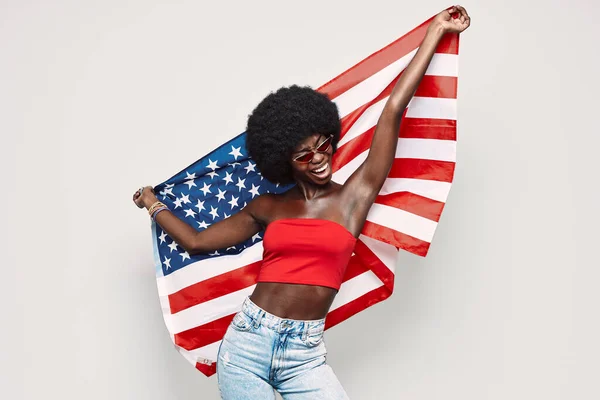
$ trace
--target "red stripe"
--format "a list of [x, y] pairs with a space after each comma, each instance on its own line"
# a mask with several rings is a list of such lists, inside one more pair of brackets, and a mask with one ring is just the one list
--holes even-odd
[[409, 192], [397, 192], [386, 195], [380, 195], [375, 199], [375, 203], [394, 207], [431, 220], [438, 222], [445, 204], [441, 202], [434, 200]]
[[422, 256], [426, 255], [430, 246], [430, 243], [413, 237], [398, 231], [380, 225], [367, 220], [361, 233], [374, 239], [390, 244], [408, 251], [414, 254]]
[[193, 306], [254, 285], [261, 267], [263, 261], [258, 261], [240, 268], [235, 269], [222, 274], [191, 285], [168, 296], [171, 312], [173, 314]]
[[388, 177], [395, 178], [407, 178], [431, 180], [435, 180], [445, 182], [452, 182], [455, 166], [455, 162], [406, 158], [398, 158], [395, 159]]
[[196, 327], [187, 330], [174, 335], [174, 340], [175, 344], [189, 351], [199, 348], [218, 341], [222, 339], [231, 321], [235, 315], [234, 313]]
[[414, 95], [420, 97], [447, 98], [457, 99], [457, 77], [424, 75]]
[[400, 137], [405, 138], [419, 138], [428, 139], [451, 140], [456, 140], [456, 120], [436, 119], [414, 118], [405, 117], [402, 121], [400, 129]]
[[216, 362], [215, 362], [210, 365], [198, 363], [196, 363], [196, 369], [203, 373], [206, 377], [210, 377], [216, 373]]
[[371, 306], [388, 298], [392, 294], [386, 286], [382, 285], [382, 286], [367, 293], [330, 312], [327, 316], [325, 325], [325, 329], [328, 329], [334, 326]]

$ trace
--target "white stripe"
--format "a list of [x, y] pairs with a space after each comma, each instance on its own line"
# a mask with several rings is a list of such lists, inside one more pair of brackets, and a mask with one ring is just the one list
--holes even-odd
[[458, 55], [441, 53], [435, 53], [425, 74], [426, 75], [439, 76], [443, 76], [458, 77]]
[[174, 314], [164, 316], [167, 327], [171, 334], [176, 334], [237, 312], [241, 309], [243, 302], [247, 296], [251, 295], [256, 285], [255, 284], [238, 291], [227, 294], [191, 307]]
[[368, 270], [361, 274], [356, 276], [351, 279], [344, 282], [335, 298], [329, 311], [330, 312], [356, 299], [365, 294], [382, 286], [382, 282], [372, 271]]
[[457, 99], [422, 97], [413, 97], [409, 104], [406, 117], [419, 118], [445, 119], [456, 120], [457, 112]]
[[428, 180], [405, 178], [387, 178], [379, 194], [382, 195], [399, 192], [410, 192], [425, 197], [442, 202], [446, 202], [451, 187], [451, 183], [432, 180]]
[[450, 140], [427, 139], [401, 138], [398, 141], [395, 158], [408, 158], [434, 160], [455, 162], [456, 158], [456, 141]]
[[[361, 106], [367, 103], [375, 98], [405, 69], [416, 53], [417, 49], [415, 50], [374, 74], [364, 80], [332, 100], [336, 103], [341, 117], [344, 117]], [[450, 76], [458, 76], [458, 56], [438, 53], [435, 53], [425, 75]]]
[[176, 292], [184, 288], [194, 284], [245, 266], [261, 260], [263, 252], [263, 246], [262, 241], [242, 251], [239, 255], [225, 255], [217, 257], [209, 258], [192, 263], [181, 269], [163, 277], [157, 278], [157, 282], [159, 295], [165, 296]]
[[387, 243], [382, 242], [361, 234], [359, 238], [382, 262], [392, 273], [394, 273], [399, 251], [394, 246]]
[[408, 212], [394, 207], [375, 203], [371, 208], [367, 216], [367, 220], [430, 243], [432, 239], [437, 226], [437, 222]]

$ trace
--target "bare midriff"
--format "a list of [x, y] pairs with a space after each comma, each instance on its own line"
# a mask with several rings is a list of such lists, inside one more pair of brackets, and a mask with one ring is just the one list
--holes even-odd
[[256, 287], [250, 298], [251, 301], [266, 311], [281, 318], [286, 318], [300, 320], [313, 320], [325, 318], [338, 291], [334, 288], [312, 285], [297, 284], [270, 282], [258, 282]]

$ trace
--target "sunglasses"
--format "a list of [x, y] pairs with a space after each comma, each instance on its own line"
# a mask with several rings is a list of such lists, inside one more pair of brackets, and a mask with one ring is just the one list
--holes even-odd
[[331, 135], [316, 146], [314, 150], [304, 153], [292, 159], [294, 161], [302, 163], [307, 163], [311, 162], [314, 156], [317, 152], [323, 153], [328, 151], [332, 144], [333, 136]]

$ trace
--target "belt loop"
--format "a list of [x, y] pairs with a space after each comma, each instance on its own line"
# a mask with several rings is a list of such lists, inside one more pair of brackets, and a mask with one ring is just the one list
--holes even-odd
[[255, 329], [258, 329], [260, 326], [261, 321], [264, 314], [265, 313], [261, 310], [259, 310], [257, 317], [256, 317], [254, 325]]

